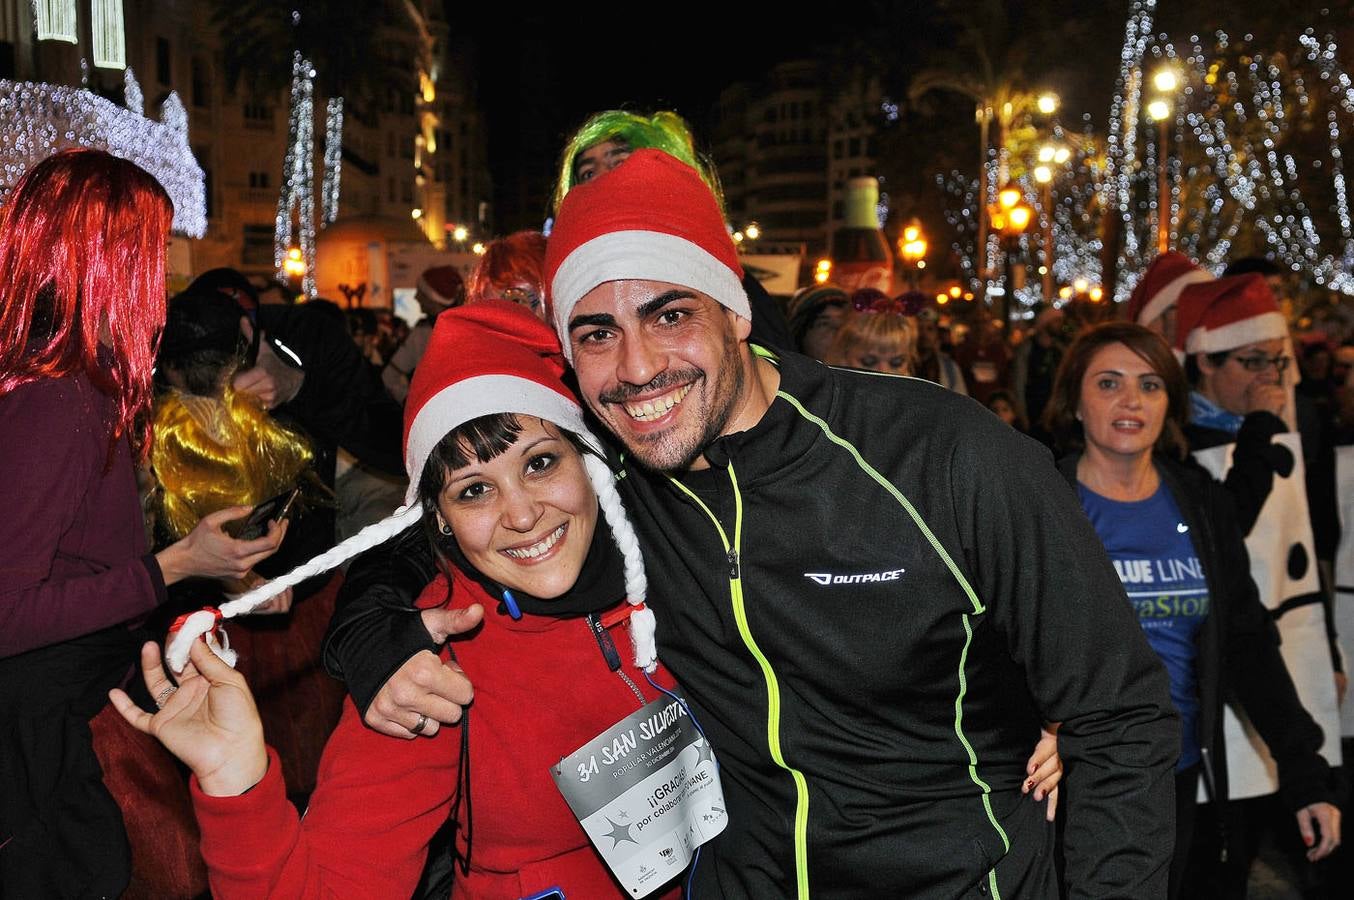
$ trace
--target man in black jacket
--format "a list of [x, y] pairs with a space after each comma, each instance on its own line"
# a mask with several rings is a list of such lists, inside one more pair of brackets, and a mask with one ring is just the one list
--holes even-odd
[[[645, 150], [566, 197], [546, 257], [556, 320], [588, 405], [625, 447], [620, 483], [645, 550], [661, 651], [720, 757], [730, 826], [704, 853], [694, 876], [697, 894], [722, 897], [1057, 896], [1051, 825], [1023, 795], [1025, 754], [1044, 721], [1061, 721], [1060, 748], [1068, 761], [1067, 888], [1073, 897], [1144, 897], [1164, 894], [1173, 818], [1171, 770], [1180, 742], [1165, 675], [1129, 611], [1116, 575], [1044, 451], [967, 401], [930, 383], [829, 369], [794, 353], [768, 359], [748, 345], [748, 305], [735, 252], [712, 196], [691, 169], [656, 151]], [[330, 660], [388, 674], [400, 666], [389, 652], [378, 665], [367, 656], [383, 630], [407, 646], [410, 616], [360, 614], [350, 609], [335, 623]], [[381, 693], [405, 692], [406, 708], [385, 718], [414, 720], [420, 692], [439, 693], [401, 671]]]

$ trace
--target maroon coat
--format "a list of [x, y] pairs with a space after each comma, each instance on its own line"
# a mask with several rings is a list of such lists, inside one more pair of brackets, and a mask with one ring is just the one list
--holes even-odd
[[166, 599], [159, 567], [148, 551], [129, 441], [121, 438], [109, 459], [109, 433], [115, 413], [113, 402], [82, 375], [34, 381], [0, 397], [0, 659], [74, 638], [140, 617]]

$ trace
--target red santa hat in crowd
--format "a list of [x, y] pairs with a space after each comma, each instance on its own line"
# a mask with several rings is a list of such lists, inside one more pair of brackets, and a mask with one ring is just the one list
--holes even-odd
[[1129, 299], [1126, 311], [1128, 320], [1145, 326], [1159, 318], [1178, 302], [1182, 291], [1189, 285], [1213, 280], [1214, 276], [1194, 263], [1188, 256], [1176, 251], [1168, 251], [1154, 258], [1135, 287]]
[[1286, 322], [1270, 289], [1261, 274], [1246, 274], [1190, 284], [1180, 293], [1177, 315], [1176, 346], [1187, 354], [1225, 352], [1259, 341], [1286, 338], [1288, 334]]
[[424, 513], [418, 498], [418, 483], [435, 446], [452, 430], [478, 417], [502, 413], [536, 416], [576, 435], [595, 452], [583, 453], [583, 463], [613, 537], [622, 554], [627, 600], [634, 608], [629, 618], [637, 665], [650, 671], [656, 662], [655, 623], [652, 612], [645, 607], [647, 581], [637, 538], [615, 487], [613, 473], [601, 457], [601, 444], [586, 426], [579, 402], [560, 381], [565, 370], [558, 341], [549, 326], [523, 307], [497, 298], [460, 307], [438, 316], [426, 352], [412, 378], [404, 418], [404, 458], [410, 482], [405, 505], [386, 518], [290, 572], [223, 604], [218, 615], [213, 611], [193, 614], [171, 641], [166, 655], [178, 671], [186, 661], [192, 638], [209, 631], [221, 619], [246, 613], [287, 588], [328, 570], [416, 524]]
[[449, 307], [456, 305], [464, 299], [464, 280], [458, 270], [453, 266], [437, 266], [425, 270], [416, 283], [416, 290], [438, 305]]
[[547, 246], [546, 277], [552, 297], [554, 319], [565, 353], [569, 355], [568, 321], [577, 302], [597, 286], [615, 280], [649, 280], [669, 283], [700, 291], [744, 318], [751, 319], [750, 304], [741, 282], [744, 273], [715, 197], [696, 170], [658, 149], [639, 149], [617, 168], [571, 190], [561, 205]]

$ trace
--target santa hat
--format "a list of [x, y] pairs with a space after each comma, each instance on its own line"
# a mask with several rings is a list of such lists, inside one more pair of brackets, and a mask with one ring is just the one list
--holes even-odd
[[1159, 318], [1172, 307], [1176, 305], [1183, 289], [1189, 285], [1213, 280], [1212, 274], [1201, 268], [1186, 256], [1176, 251], [1169, 251], [1156, 257], [1148, 267], [1131, 294], [1126, 311], [1128, 320], [1145, 326]]
[[458, 270], [453, 266], [437, 266], [424, 271], [418, 280], [416, 286], [417, 291], [439, 305], [450, 307], [459, 302], [464, 296], [464, 281]]
[[[410, 483], [404, 507], [300, 567], [221, 606], [223, 618], [244, 614], [292, 585], [326, 571], [418, 523], [424, 509], [418, 501], [418, 484], [431, 452], [447, 433], [473, 419], [504, 412], [538, 417], [576, 435], [596, 453], [583, 453], [583, 462], [603, 514], [622, 556], [627, 600], [635, 608], [629, 617], [636, 664], [650, 671], [656, 662], [654, 615], [644, 605], [648, 585], [638, 542], [615, 486], [613, 473], [601, 458], [601, 444], [584, 423], [581, 406], [560, 380], [565, 370], [558, 342], [548, 326], [522, 307], [505, 300], [487, 300], [452, 309], [438, 316], [426, 351], [412, 379], [406, 405], [404, 429], [404, 456]], [[182, 641], [183, 631], [170, 642], [170, 660], [181, 669], [194, 634]]]
[[1188, 354], [1225, 352], [1256, 342], [1288, 337], [1287, 325], [1273, 294], [1262, 276], [1254, 274], [1227, 277], [1189, 285], [1182, 291], [1178, 302], [1176, 344]]
[[656, 149], [639, 149], [615, 169], [571, 190], [561, 205], [548, 242], [545, 274], [552, 296], [554, 320], [567, 356], [570, 352], [567, 326], [575, 304], [598, 285], [617, 280], [649, 280], [669, 283], [700, 291], [744, 318], [751, 319], [750, 304], [741, 283], [743, 270], [714, 195], [695, 169]]

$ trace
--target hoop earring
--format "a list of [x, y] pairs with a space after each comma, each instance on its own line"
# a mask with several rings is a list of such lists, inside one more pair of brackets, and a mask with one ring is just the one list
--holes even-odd
[[454, 533], [451, 528], [439, 514], [438, 519], [438, 527], [441, 534], [445, 536], [450, 536]]

